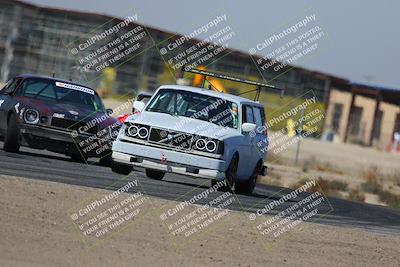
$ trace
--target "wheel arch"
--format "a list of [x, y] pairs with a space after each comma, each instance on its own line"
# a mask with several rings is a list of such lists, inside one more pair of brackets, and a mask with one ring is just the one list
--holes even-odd
[[225, 172], [229, 167], [229, 166], [233, 159], [236, 154], [238, 157], [238, 162], [240, 162], [240, 158], [239, 151], [235, 150], [231, 153], [231, 156], [229, 157], [229, 161], [226, 162]]
[[15, 115], [16, 113], [11, 109], [10, 109], [7, 114], [7, 126], [11, 117], [11, 115]]

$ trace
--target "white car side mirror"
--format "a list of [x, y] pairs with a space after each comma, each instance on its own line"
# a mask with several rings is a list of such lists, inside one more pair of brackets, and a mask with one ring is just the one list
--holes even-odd
[[134, 101], [133, 106], [133, 110], [135, 110], [141, 112], [142, 112], [145, 106], [145, 103], [141, 101]]
[[247, 133], [251, 132], [256, 130], [256, 125], [252, 123], [243, 123], [242, 126], [242, 132]]

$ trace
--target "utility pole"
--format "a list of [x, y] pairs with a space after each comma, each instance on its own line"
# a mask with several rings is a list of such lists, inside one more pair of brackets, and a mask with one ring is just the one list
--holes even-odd
[[296, 167], [298, 165], [298, 161], [300, 149], [301, 139], [302, 139], [303, 123], [304, 123], [302, 117], [303, 119], [305, 111], [303, 107], [301, 110], [301, 119], [299, 129], [298, 127], [299, 132], [295, 131], [297, 132], [297, 135], [296, 135], [298, 139], [297, 144], [296, 155], [295, 159], [295, 163]]
[[[299, 165], [298, 164], [299, 155], [301, 142], [304, 120], [303, 120], [305, 112], [305, 108], [302, 108], [301, 110], [300, 125], [298, 129], [296, 129], [301, 131], [300, 132], [296, 131], [297, 136], [296, 134], [297, 139], [298, 138], [297, 142], [297, 146], [295, 160], [295, 166]], [[302, 84], [302, 94], [304, 91], [304, 84]]]

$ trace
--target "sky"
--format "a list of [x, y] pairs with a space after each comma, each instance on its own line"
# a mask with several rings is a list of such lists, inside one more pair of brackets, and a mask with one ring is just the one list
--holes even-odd
[[312, 70], [323, 72], [356, 81], [369, 82], [391, 87], [400, 88], [400, 78], [398, 66], [400, 59], [399, 47], [400, 41], [400, 17], [398, 13], [400, 9], [400, 1], [345, 0], [329, 1], [315, 1], [307, 0], [285, 1], [254, 0], [240, 1], [229, 0], [221, 1], [210, 0], [194, 1], [173, 0], [163, 1], [115, 0], [111, 1], [97, 0], [29, 0], [25, 2], [47, 6], [99, 13], [123, 18], [130, 14], [128, 10], [133, 10], [138, 16], [138, 21], [149, 26], [182, 34], [189, 34], [198, 26], [202, 25], [217, 15], [226, 14], [229, 19], [229, 24], [235, 32], [236, 37], [231, 41], [230, 47], [247, 52], [273, 33], [278, 32], [305, 15], [315, 14], [319, 25], [329, 38], [329, 45], [318, 55], [303, 61], [299, 60], [294, 64]]

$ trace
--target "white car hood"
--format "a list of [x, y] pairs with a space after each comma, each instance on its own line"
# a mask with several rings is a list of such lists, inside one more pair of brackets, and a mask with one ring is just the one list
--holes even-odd
[[141, 113], [133, 115], [127, 118], [126, 122], [137, 123], [143, 124], [164, 129], [182, 132], [199, 135], [211, 138], [222, 139], [234, 136], [240, 135], [240, 132], [236, 129], [231, 128], [227, 127], [222, 127], [212, 123], [200, 120], [189, 118], [182, 116], [173, 116], [169, 114], [145, 111]]

